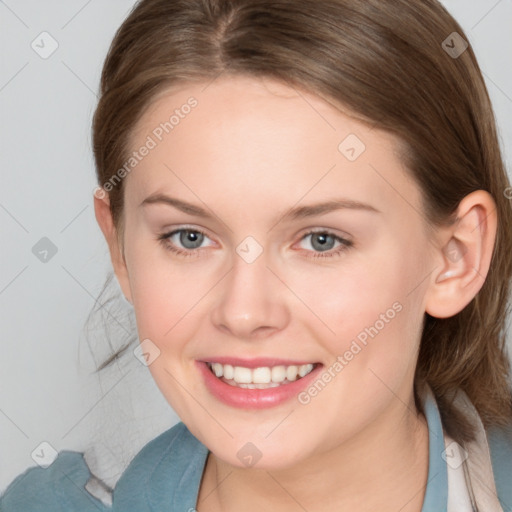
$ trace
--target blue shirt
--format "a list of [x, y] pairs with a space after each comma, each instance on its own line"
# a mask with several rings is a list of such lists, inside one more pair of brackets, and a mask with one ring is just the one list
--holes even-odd
[[[91, 475], [81, 452], [61, 451], [55, 461], [46, 469], [38, 467], [30, 468], [14, 480], [0, 498], [0, 512], [153, 512], [174, 511], [185, 512], [195, 509], [201, 479], [209, 450], [194, 437], [183, 423], [178, 423], [145, 445], [130, 463], [118, 481], [114, 490], [112, 507], [107, 506], [88, 492], [84, 487]], [[428, 480], [422, 512], [446, 512], [448, 492], [447, 465], [441, 455], [445, 448], [441, 420], [435, 400], [427, 397], [424, 403], [425, 414], [429, 430], [429, 459]], [[512, 425], [510, 429], [492, 428], [487, 433], [498, 495], [504, 512], [512, 512]]]

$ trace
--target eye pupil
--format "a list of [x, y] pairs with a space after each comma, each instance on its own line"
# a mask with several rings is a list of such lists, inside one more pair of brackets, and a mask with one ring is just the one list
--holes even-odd
[[186, 244], [192, 242], [193, 244], [198, 242], [199, 240], [199, 247], [201, 244], [203, 235], [197, 231], [183, 230], [180, 236], [180, 242], [185, 248], [189, 249], [193, 249], [197, 248], [193, 245], [190, 247]]
[[[332, 245], [335, 242], [334, 237], [328, 234], [324, 233], [316, 233], [312, 234], [312, 246], [316, 249], [324, 250], [328, 250], [332, 248], [333, 247], [327, 247], [329, 244], [329, 240], [327, 239], [331, 239]], [[317, 241], [316, 243], [314, 242]]]

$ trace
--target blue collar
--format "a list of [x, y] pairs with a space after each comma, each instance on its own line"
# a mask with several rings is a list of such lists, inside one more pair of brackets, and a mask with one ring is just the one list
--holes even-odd
[[434, 397], [430, 389], [427, 387], [423, 397], [423, 406], [429, 432], [429, 464], [427, 484], [424, 501], [421, 512], [446, 512], [448, 499], [448, 479], [446, 463], [442, 457], [442, 453], [445, 451], [444, 436], [440, 414]]

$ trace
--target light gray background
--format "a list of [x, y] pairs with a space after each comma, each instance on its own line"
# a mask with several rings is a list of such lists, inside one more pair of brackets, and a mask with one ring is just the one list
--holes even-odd
[[[83, 325], [111, 265], [105, 243], [94, 217], [92, 193], [96, 185], [90, 138], [90, 130], [102, 64], [113, 35], [133, 5], [132, 0], [71, 0], [65, 1], [8, 0], [0, 3], [1, 74], [0, 78], [1, 154], [0, 223], [2, 231], [0, 279], [1, 342], [0, 375], [0, 492], [23, 470], [36, 464], [30, 454], [44, 441], [59, 451], [63, 449], [86, 450], [94, 441], [117, 457], [124, 456], [127, 462], [146, 442], [176, 422], [177, 418], [157, 389], [146, 368], [133, 358], [101, 380], [90, 372], [95, 365], [84, 338]], [[445, 0], [444, 3], [464, 28], [481, 64], [497, 116], [503, 148], [509, 171], [512, 158], [512, 0]], [[49, 57], [43, 60], [30, 45], [44, 30], [58, 42], [58, 49]], [[43, 237], [48, 237], [59, 251], [45, 264], [35, 257], [31, 248]], [[105, 474], [116, 469], [105, 467]]]

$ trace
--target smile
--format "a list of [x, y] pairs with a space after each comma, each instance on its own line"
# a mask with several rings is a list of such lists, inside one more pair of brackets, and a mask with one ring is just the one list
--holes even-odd
[[277, 406], [297, 398], [298, 394], [309, 386], [322, 370], [324, 365], [320, 363], [311, 363], [304, 361], [294, 361], [278, 359], [262, 358], [249, 360], [227, 357], [214, 360], [196, 360], [196, 365], [201, 375], [206, 389], [213, 398], [229, 406], [241, 409], [262, 409]]
[[241, 366], [235, 366], [228, 364], [216, 363], [206, 363], [215, 376], [227, 384], [238, 387], [248, 389], [264, 389], [276, 387], [293, 382], [309, 374], [314, 368], [314, 364], [311, 363], [298, 366], [294, 365], [286, 366], [282, 365], [257, 367], [253, 369]]

